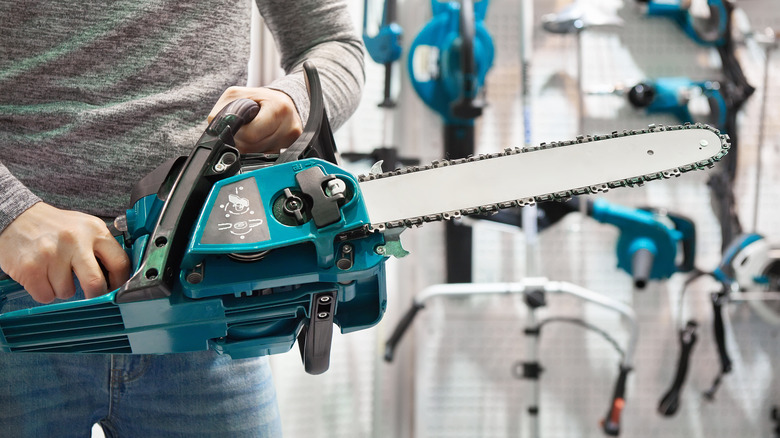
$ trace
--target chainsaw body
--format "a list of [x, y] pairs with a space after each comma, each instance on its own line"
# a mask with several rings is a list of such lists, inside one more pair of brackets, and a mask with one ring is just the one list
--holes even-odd
[[[213, 349], [237, 358], [285, 352], [291, 348], [303, 326], [324, 313], [345, 332], [367, 328], [378, 322], [386, 308], [384, 258], [373, 250], [384, 243], [382, 234], [373, 233], [358, 239], [338, 241], [344, 230], [359, 228], [369, 222], [354, 176], [329, 163], [315, 158], [262, 168], [228, 178], [214, 185], [195, 225], [171, 295], [166, 297], [117, 303], [117, 291], [94, 299], [62, 303], [0, 314], [2, 351], [141, 353], [173, 353]], [[273, 213], [285, 220], [278, 207], [287, 188], [307, 196], [296, 180], [304, 172], [338, 177], [348, 188], [350, 199], [337, 209], [338, 221], [319, 228], [314, 217], [300, 225], [283, 224]], [[164, 203], [156, 194], [139, 199], [129, 213], [126, 249], [137, 270], [149, 243], [150, 224], [154, 224]], [[8, 279], [0, 287], [4, 292], [19, 288], [17, 284]]]
[[[334, 161], [335, 147], [326, 117], [316, 69], [305, 64], [311, 101], [310, 116], [302, 136], [280, 156], [240, 157], [233, 145], [232, 135], [255, 116], [260, 107], [248, 98], [232, 102], [213, 120], [189, 156], [165, 164], [139, 182], [132, 194], [133, 204], [122, 219], [122, 233], [116, 236], [130, 257], [134, 275], [118, 289], [98, 298], [53, 304], [0, 314], [0, 351], [17, 352], [143, 354], [181, 353], [211, 349], [238, 359], [288, 351], [298, 339], [306, 371], [316, 375], [328, 369], [333, 323], [345, 333], [370, 327], [380, 321], [386, 306], [384, 253], [376, 248], [384, 245], [384, 234], [368, 232], [368, 215], [356, 177], [320, 156]], [[20, 285], [9, 279], [0, 282], [0, 300], [25, 293]]]

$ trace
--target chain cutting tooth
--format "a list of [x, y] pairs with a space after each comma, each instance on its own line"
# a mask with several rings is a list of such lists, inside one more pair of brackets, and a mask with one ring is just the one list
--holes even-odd
[[585, 187], [579, 187], [581, 188], [576, 188], [571, 190], [572, 195], [576, 196], [585, 195], [590, 193], [589, 188]]
[[665, 172], [665, 174], [667, 174], [669, 178], [674, 177], [678, 177], [682, 174], [681, 173], [678, 169], [673, 169], [673, 170]]

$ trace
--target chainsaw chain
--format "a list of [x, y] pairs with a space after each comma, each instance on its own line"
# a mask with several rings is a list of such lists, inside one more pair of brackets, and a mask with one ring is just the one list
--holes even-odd
[[721, 140], [721, 150], [712, 158], [660, 172], [569, 190], [521, 199], [469, 208], [381, 223], [377, 223], [369, 225], [369, 231], [382, 232], [388, 229], [404, 227], [417, 227], [427, 223], [454, 219], [465, 215], [490, 214], [501, 209], [534, 205], [539, 202], [554, 201], [566, 201], [575, 196], [606, 192], [612, 188], [642, 186], [645, 182], [676, 177], [686, 172], [711, 168], [727, 154], [730, 148], [729, 137], [713, 127], [699, 123], [693, 124], [687, 123], [683, 125], [666, 126], [662, 125], [649, 125], [647, 129], [635, 130], [614, 131], [610, 134], [596, 135], [581, 135], [572, 140], [546, 143], [542, 143], [538, 146], [526, 148], [507, 148], [502, 152], [472, 156], [465, 158], [449, 160], [437, 160], [428, 165], [407, 167], [377, 174], [359, 175], [358, 180], [362, 182], [429, 170], [447, 166], [455, 166], [461, 164], [519, 154], [545, 149], [550, 149], [614, 138], [645, 134], [654, 132], [690, 129], [707, 129], [718, 135]]

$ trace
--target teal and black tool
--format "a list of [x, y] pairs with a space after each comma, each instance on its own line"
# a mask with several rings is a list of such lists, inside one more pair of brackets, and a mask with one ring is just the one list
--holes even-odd
[[364, 0], [364, 9], [362, 37], [368, 54], [375, 62], [384, 65], [385, 71], [383, 101], [378, 106], [392, 109], [395, 105], [391, 98], [392, 64], [400, 59], [402, 52], [401, 41], [403, 30], [396, 20], [397, 10], [397, 0], [385, 0], [380, 24], [376, 34], [370, 36], [368, 22], [369, 0]]
[[[635, 208], [618, 205], [601, 198], [592, 201], [575, 198], [566, 202], [546, 203], [540, 204], [537, 226], [541, 230], [548, 228], [570, 213], [580, 211], [580, 202], [587, 202], [586, 213], [597, 221], [617, 227], [620, 233], [616, 247], [616, 254], [618, 261], [618, 268], [631, 275], [637, 288], [643, 289], [650, 280], [662, 280], [667, 279], [677, 272], [689, 272], [693, 270], [696, 247], [696, 233], [693, 221], [679, 214], [655, 208]], [[483, 219], [521, 227], [520, 215], [513, 210], [503, 210]]]
[[[665, 77], [644, 81], [630, 88], [627, 94], [628, 99], [632, 106], [643, 109], [649, 114], [670, 114], [677, 118], [680, 123], [706, 123], [716, 127], [721, 130], [726, 131], [728, 111], [725, 99], [721, 90], [720, 82], [714, 81], [695, 81], [685, 77]], [[706, 99], [707, 109], [700, 118], [691, 111], [691, 104], [700, 99]]]
[[[629, 208], [610, 203], [603, 199], [596, 199], [589, 209], [589, 214], [598, 221], [616, 226], [621, 231], [616, 248], [619, 268], [632, 275], [636, 288], [643, 289], [649, 280], [659, 280], [666, 279], [677, 272], [689, 272], [694, 269], [694, 262], [696, 242], [695, 225], [691, 220], [680, 215], [655, 209]], [[683, 257], [677, 258], [681, 251]]]
[[485, 0], [474, 2], [468, 0], [460, 2], [431, 0], [433, 16], [414, 39], [411, 45], [407, 62], [408, 71], [414, 90], [427, 106], [441, 115], [448, 126], [473, 126], [474, 119], [480, 116], [485, 105], [483, 97], [485, 78], [493, 63], [494, 51], [493, 41], [484, 23], [489, 1]]
[[[127, 211], [124, 232], [118, 238], [132, 260], [134, 276], [119, 289], [98, 298], [55, 304], [0, 314], [0, 351], [70, 353], [175, 353], [210, 349], [238, 358], [285, 352], [298, 340], [306, 372], [317, 374], [328, 369], [333, 323], [346, 333], [372, 326], [380, 320], [386, 306], [384, 259], [374, 248], [384, 243], [383, 233], [360, 233], [368, 223], [367, 210], [358, 192], [357, 178], [332, 164], [335, 148], [325, 112], [317, 72], [308, 62], [305, 66], [311, 101], [310, 117], [300, 138], [280, 155], [240, 156], [231, 139], [240, 127], [254, 117], [260, 107], [253, 101], [241, 98], [225, 107], [208, 127], [188, 157], [170, 161], [139, 183], [133, 194], [133, 206]], [[5, 299], [25, 292], [11, 279], [0, 281], [0, 295]]]

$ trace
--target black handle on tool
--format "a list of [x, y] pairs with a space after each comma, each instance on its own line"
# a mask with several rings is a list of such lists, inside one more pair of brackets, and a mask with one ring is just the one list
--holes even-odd
[[305, 370], [308, 374], [318, 375], [323, 373], [329, 369], [333, 329], [336, 298], [336, 291], [320, 293], [312, 296], [309, 319], [302, 328], [297, 339], [302, 362]]
[[664, 416], [672, 416], [677, 412], [680, 402], [682, 389], [687, 375], [691, 354], [697, 339], [696, 331], [697, 325], [695, 321], [688, 321], [684, 329], [679, 331], [680, 354], [676, 373], [671, 387], [664, 395], [660, 401], [658, 407], [658, 412]]
[[720, 293], [714, 293], [711, 295], [713, 308], [713, 328], [718, 352], [721, 365], [721, 369], [713, 382], [712, 387], [703, 394], [709, 400], [714, 399], [715, 394], [720, 385], [722, 376], [730, 372], [732, 368], [732, 363], [726, 347], [724, 318], [723, 317], [724, 305], [727, 299], [727, 294], [724, 292]]
[[655, 254], [646, 248], [639, 248], [632, 256], [632, 275], [635, 287], [642, 290], [647, 284], [650, 278], [653, 266]]
[[481, 115], [484, 106], [484, 102], [477, 101], [476, 97], [478, 84], [477, 77], [477, 70], [474, 49], [474, 43], [476, 36], [476, 27], [474, 9], [472, 0], [461, 0], [459, 21], [460, 41], [460, 48], [459, 52], [461, 73], [463, 78], [463, 95], [451, 105], [452, 113], [456, 118], [465, 119], [475, 119]]
[[259, 105], [250, 99], [240, 99], [225, 106], [211, 122], [186, 159], [174, 181], [162, 208], [137, 271], [118, 291], [115, 299], [117, 303], [123, 303], [167, 297], [172, 293], [191, 230], [208, 195], [215, 182], [237, 174], [240, 170], [239, 151], [235, 148], [233, 136], [241, 126], [253, 119], [259, 110]]
[[667, 215], [674, 224], [676, 229], [681, 232], [683, 236], [681, 240], [683, 255], [682, 260], [676, 269], [680, 272], [689, 272], [694, 270], [695, 266], [696, 238], [696, 230], [695, 223], [691, 219], [679, 214], [674, 214], [668, 213]]
[[622, 412], [625, 406], [625, 387], [628, 374], [632, 368], [621, 365], [617, 381], [615, 387], [610, 408], [605, 418], [602, 423], [602, 426], [604, 433], [610, 436], [618, 436], [620, 432], [620, 421]]
[[730, 372], [732, 368], [732, 363], [726, 347], [725, 332], [725, 327], [723, 315], [724, 304], [727, 299], [726, 294], [716, 293], [712, 295], [713, 310], [714, 314], [713, 327], [721, 364], [721, 369], [724, 374]]
[[318, 157], [335, 164], [337, 160], [335, 155], [336, 147], [332, 132], [326, 112], [321, 84], [317, 70], [311, 62], [307, 61], [303, 63], [304, 76], [310, 100], [309, 115], [302, 133], [294, 143], [281, 153], [276, 163], [282, 163], [296, 161], [302, 158]]
[[392, 362], [394, 355], [395, 348], [413, 321], [420, 309], [424, 308], [425, 305], [414, 302], [401, 319], [390, 337], [386, 343], [384, 359], [388, 362]]

